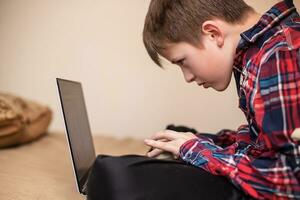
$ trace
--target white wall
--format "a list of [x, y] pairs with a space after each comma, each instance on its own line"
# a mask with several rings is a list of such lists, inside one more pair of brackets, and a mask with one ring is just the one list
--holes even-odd
[[[238, 109], [238, 99], [235, 88], [234, 79], [226, 92], [222, 93], [216, 92], [211, 89], [206, 90], [194, 84], [186, 84], [178, 67], [169, 65], [165, 71], [155, 66], [146, 53], [142, 41], [143, 22], [148, 8], [149, 0], [75, 0], [0, 0], [0, 91], [11, 92], [49, 105], [54, 110], [54, 119], [50, 127], [52, 131], [64, 131], [64, 126], [58, 99], [55, 78], [59, 77], [82, 81], [92, 130], [94, 134], [109, 134], [117, 137], [132, 136], [141, 138], [146, 137], [163, 128], [170, 123], [181, 124], [194, 127], [203, 132], [216, 132], [223, 128], [237, 128], [241, 123], [245, 122], [243, 114]], [[254, 6], [258, 11], [263, 12], [272, 6], [275, 0], [247, 0], [249, 4]], [[295, 3], [299, 9], [300, 1], [296, 0]]]

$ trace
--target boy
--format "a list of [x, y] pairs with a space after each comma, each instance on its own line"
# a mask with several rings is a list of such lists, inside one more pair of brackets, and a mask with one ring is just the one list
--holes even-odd
[[145, 139], [145, 143], [154, 148], [147, 156], [152, 157], [159, 155], [164, 151], [170, 152], [184, 161], [205, 170], [211, 174], [225, 176], [238, 188], [254, 198], [259, 199], [300, 199], [300, 143], [293, 133], [300, 125], [300, 19], [292, 0], [285, 0], [275, 5], [267, 12], [261, 16], [242, 0], [152, 0], [146, 17], [143, 35], [144, 43], [148, 53], [154, 62], [161, 67], [159, 55], [181, 68], [185, 79], [187, 83], [195, 82], [206, 89], [210, 87], [218, 91], [224, 91], [228, 86], [233, 72], [235, 78], [239, 100], [239, 106], [246, 116], [248, 124], [240, 126], [237, 131], [221, 130], [217, 135], [216, 139], [211, 139], [200, 134], [184, 133], [168, 130], [158, 132], [150, 139]]

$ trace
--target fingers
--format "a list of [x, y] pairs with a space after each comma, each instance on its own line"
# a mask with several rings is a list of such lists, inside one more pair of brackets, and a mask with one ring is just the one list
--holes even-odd
[[159, 141], [164, 141], [162, 142], [170, 141], [168, 139], [162, 138], [164, 139], [159, 139]]
[[[154, 149], [151, 145], [151, 147], [146, 154], [154, 150]], [[159, 140], [165, 142], [170, 140], [164, 139]]]
[[158, 141], [146, 139], [144, 140], [146, 144], [155, 148], [156, 148], [167, 151], [171, 152], [175, 151], [174, 150], [173, 146], [168, 143], [169, 142]]
[[[153, 152], [153, 156], [162, 153], [162, 151], [167, 151], [172, 153], [175, 155], [177, 155], [179, 151], [180, 146], [186, 141], [190, 139], [197, 138], [197, 136], [190, 132], [178, 132], [170, 130], [165, 130], [156, 133], [150, 138], [152, 139], [146, 139], [144, 140], [145, 144], [154, 148], [155, 148], [160, 150], [151, 150], [150, 152], [154, 151]], [[152, 153], [149, 154], [152, 155]]]
[[164, 152], [163, 150], [155, 148], [155, 149], [150, 152], [147, 153], [147, 156], [150, 157], [155, 157]]
[[156, 133], [152, 136], [151, 135], [151, 139], [156, 140], [160, 139], [164, 139], [173, 140], [181, 136], [183, 134], [175, 131], [169, 130], [163, 130], [165, 131], [160, 131]]

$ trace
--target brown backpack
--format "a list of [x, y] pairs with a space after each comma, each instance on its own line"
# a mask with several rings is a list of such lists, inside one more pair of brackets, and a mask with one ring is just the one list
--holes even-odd
[[26, 100], [17, 96], [5, 93], [0, 93], [0, 148], [12, 146], [29, 142], [45, 134], [52, 118], [52, 113], [49, 107], [41, 105], [37, 103], [32, 101]]

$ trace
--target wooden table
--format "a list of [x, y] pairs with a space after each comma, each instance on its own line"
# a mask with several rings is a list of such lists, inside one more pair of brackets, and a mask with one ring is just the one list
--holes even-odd
[[[50, 133], [38, 140], [28, 144], [17, 147], [0, 150], [0, 199], [11, 200], [81, 200], [85, 198], [78, 193], [76, 189], [75, 180], [72, 169], [71, 161], [65, 135], [61, 133]], [[130, 138], [120, 139], [104, 136], [96, 136], [94, 139], [94, 143], [97, 154], [121, 155], [130, 154], [135, 154], [144, 155], [148, 148], [141, 140], [132, 139]]]

